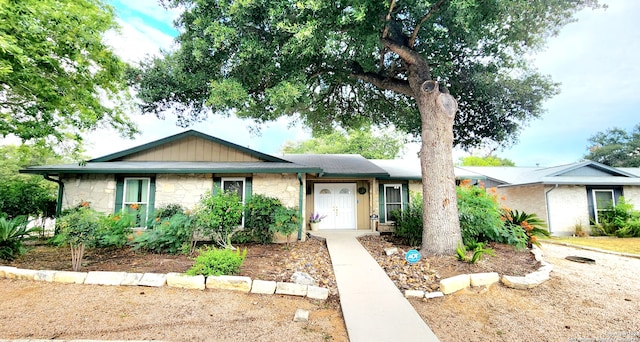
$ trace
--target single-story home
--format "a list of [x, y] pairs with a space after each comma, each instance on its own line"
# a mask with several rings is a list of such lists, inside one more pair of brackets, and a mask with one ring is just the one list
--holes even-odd
[[[146, 215], [160, 206], [176, 203], [186, 208], [194, 208], [202, 195], [216, 188], [236, 191], [244, 203], [255, 193], [277, 198], [286, 206], [297, 208], [304, 219], [296, 236], [303, 240], [310, 214], [317, 213], [326, 217], [320, 222], [319, 230], [342, 229], [384, 231], [392, 230], [392, 224], [388, 219], [390, 211], [407, 206], [410, 191], [422, 192], [419, 160], [368, 160], [359, 155], [269, 155], [193, 130], [77, 164], [51, 165], [28, 167], [20, 172], [40, 175], [59, 184], [58, 209], [73, 207], [86, 200], [96, 210], [107, 213], [117, 212], [133, 204]], [[616, 169], [592, 162], [584, 162], [556, 168], [496, 168], [456, 167], [456, 179], [482, 180], [488, 186], [497, 186], [499, 192], [507, 197], [505, 204], [512, 208], [536, 213], [541, 217], [547, 219], [554, 234], [570, 233], [576, 223], [589, 224], [589, 218], [596, 218], [606, 198], [614, 200], [623, 194], [633, 203], [640, 203], [640, 170]]]

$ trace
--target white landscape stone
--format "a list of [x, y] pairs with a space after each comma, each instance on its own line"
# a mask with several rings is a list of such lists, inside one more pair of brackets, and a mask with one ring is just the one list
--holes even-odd
[[384, 248], [385, 254], [388, 256], [390, 256], [398, 253], [398, 248], [396, 247], [386, 247], [388, 248]]
[[202, 275], [191, 276], [181, 273], [167, 273], [167, 285], [170, 287], [204, 290], [205, 288], [205, 277]]
[[329, 290], [328, 289], [316, 286], [308, 286], [307, 289], [307, 298], [315, 299], [320, 300], [325, 300], [327, 299], [329, 294]]
[[222, 275], [223, 276], [211, 276], [207, 277], [206, 282], [206, 289], [219, 289], [246, 292], [248, 293], [251, 289], [252, 285], [251, 277]]
[[275, 293], [276, 286], [276, 282], [275, 281], [271, 281], [257, 280], [257, 279], [252, 281], [251, 293], [260, 294], [268, 294], [270, 295]]
[[0, 278], [6, 278], [7, 276], [6, 277], [7, 272], [12, 271], [13, 271], [17, 268], [16, 267], [8, 266], [0, 266]]
[[469, 287], [470, 285], [470, 277], [467, 273], [462, 275], [459, 275], [441, 280], [440, 283], [440, 290], [445, 294], [450, 294]]
[[420, 298], [424, 297], [425, 293], [424, 291], [420, 290], [405, 290], [405, 298]]
[[317, 284], [315, 280], [308, 273], [304, 272], [295, 272], [291, 277], [290, 281], [297, 284], [306, 285], [310, 285], [314, 286]]
[[152, 273], [144, 273], [142, 277], [138, 283], [139, 286], [160, 287], [164, 286], [166, 283], [166, 274]]
[[12, 270], [6, 270], [6, 274], [5, 277], [9, 279], [30, 280], [34, 280], [35, 275], [37, 271], [28, 269], [24, 269], [16, 268]]
[[61, 283], [68, 283], [83, 284], [87, 276], [87, 272], [60, 271], [57, 271], [54, 276], [54, 282]]
[[280, 294], [298, 296], [307, 296], [308, 287], [307, 285], [303, 285], [291, 283], [281, 282], [277, 282], [275, 294]]
[[500, 278], [499, 274], [495, 272], [491, 272], [489, 273], [481, 273], [471, 274], [470, 277], [470, 285], [475, 287], [480, 286], [488, 286], [493, 284], [499, 282]]
[[115, 286], [120, 285], [125, 278], [127, 274], [126, 272], [118, 272], [96, 271], [92, 271], [88, 273], [84, 283], [90, 285], [108, 285]]
[[127, 286], [137, 286], [142, 278], [144, 274], [142, 273], [126, 273], [125, 277], [121, 281], [120, 285]]
[[58, 271], [48, 270], [38, 270], [34, 275], [34, 279], [32, 280], [40, 281], [53, 282], [55, 278], [55, 273]]
[[441, 291], [437, 291], [435, 292], [426, 292], [425, 294], [425, 298], [428, 299], [436, 298], [440, 297], [444, 297], [444, 293], [440, 292]]
[[309, 311], [307, 310], [301, 309], [297, 309], [295, 313], [293, 321], [296, 322], [304, 322], [308, 321], [309, 315]]

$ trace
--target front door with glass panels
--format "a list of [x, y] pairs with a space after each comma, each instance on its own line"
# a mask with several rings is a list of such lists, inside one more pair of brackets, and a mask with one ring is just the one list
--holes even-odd
[[319, 229], [356, 229], [356, 198], [355, 193], [356, 187], [356, 183], [316, 183], [314, 189], [314, 211], [324, 217], [319, 225]]

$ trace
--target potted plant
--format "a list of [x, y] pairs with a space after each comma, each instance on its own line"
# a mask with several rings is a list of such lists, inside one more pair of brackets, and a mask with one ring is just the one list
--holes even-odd
[[312, 231], [317, 231], [318, 229], [319, 224], [326, 216], [327, 215], [322, 215], [319, 213], [312, 213], [309, 220], [310, 224], [310, 227]]

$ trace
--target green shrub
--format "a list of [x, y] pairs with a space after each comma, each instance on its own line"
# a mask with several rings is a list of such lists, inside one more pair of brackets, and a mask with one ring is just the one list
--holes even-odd
[[[471, 243], [464, 247], [461, 243], [456, 250], [458, 260], [474, 264], [481, 260], [484, 254], [495, 256], [495, 251], [487, 246], [485, 249], [485, 243], [480, 242], [476, 243]], [[467, 251], [472, 251], [471, 257], [467, 256]]]
[[289, 244], [290, 235], [296, 231], [299, 227], [300, 221], [298, 216], [298, 212], [295, 208], [277, 207], [274, 213], [274, 222], [269, 226], [270, 231], [274, 233], [276, 232], [286, 237], [287, 243], [286, 241], [287, 247]]
[[193, 252], [194, 243], [193, 238], [194, 229], [193, 224], [192, 217], [183, 213], [179, 212], [167, 218], [157, 217], [149, 222], [148, 228], [135, 237], [131, 243], [136, 250], [140, 249], [156, 253], [169, 253], [167, 254], [189, 253]]
[[185, 212], [183, 208], [180, 204], [174, 203], [169, 203], [171, 204], [166, 204], [157, 208], [154, 215], [150, 215], [154, 218], [164, 219], [169, 218], [177, 214], [184, 214]]
[[622, 237], [640, 237], [640, 212], [634, 209], [633, 205], [629, 203], [622, 197], [619, 197], [617, 205], [609, 205], [606, 210], [602, 211], [599, 216], [599, 223], [594, 225], [592, 231], [593, 235], [602, 235]]
[[239, 273], [242, 264], [246, 256], [247, 250], [245, 249], [241, 253], [239, 249], [235, 251], [228, 249], [217, 249], [205, 246], [194, 260], [195, 260], [194, 265], [185, 273], [189, 275], [202, 275], [206, 276], [217, 275], [233, 275]]
[[70, 211], [66, 215], [59, 217], [56, 221], [56, 228], [59, 232], [53, 239], [56, 244], [69, 244], [71, 249], [72, 267], [74, 271], [79, 271], [84, 253], [86, 247], [93, 247], [96, 243], [97, 232], [100, 228], [100, 214], [89, 207], [88, 203], [84, 202], [80, 208]]
[[95, 247], [105, 248], [108, 247], [113, 247], [122, 248], [128, 241], [128, 239], [132, 232], [132, 228], [136, 226], [136, 216], [125, 211], [122, 211], [118, 213], [105, 216], [98, 215], [99, 223], [96, 233], [95, 242]]
[[216, 195], [210, 194], [204, 195], [201, 199], [194, 213], [194, 222], [197, 233], [209, 238], [220, 247], [227, 248], [232, 248], [231, 239], [234, 233], [241, 230], [240, 225], [243, 213], [243, 206], [239, 197], [235, 192], [228, 192], [218, 191]]
[[409, 246], [419, 246], [422, 242], [423, 223], [422, 194], [420, 193], [416, 193], [412, 192], [410, 201], [408, 207], [403, 211], [393, 211], [391, 214], [395, 221], [395, 230], [394, 234], [403, 241], [403, 243]]
[[246, 205], [245, 224], [245, 230], [238, 233], [238, 235], [247, 237], [251, 240], [245, 242], [254, 241], [264, 244], [267, 244], [273, 242], [273, 233], [270, 229], [270, 227], [275, 221], [274, 215], [276, 210], [282, 207], [281, 203], [278, 199], [258, 194], [254, 194]]
[[517, 210], [513, 211], [505, 209], [502, 214], [507, 228], [516, 231], [520, 236], [523, 231], [527, 239], [526, 243], [529, 248], [534, 244], [540, 247], [540, 244], [537, 240], [538, 237], [545, 236], [550, 236], [550, 232], [546, 229], [547, 224], [534, 213], [528, 215], [525, 211], [520, 212]]
[[4, 216], [0, 216], [0, 259], [10, 261], [23, 254], [25, 250], [23, 243], [24, 239], [29, 237], [30, 234], [38, 230], [37, 228], [27, 228], [28, 221], [25, 216], [20, 216], [10, 219], [5, 218]]

